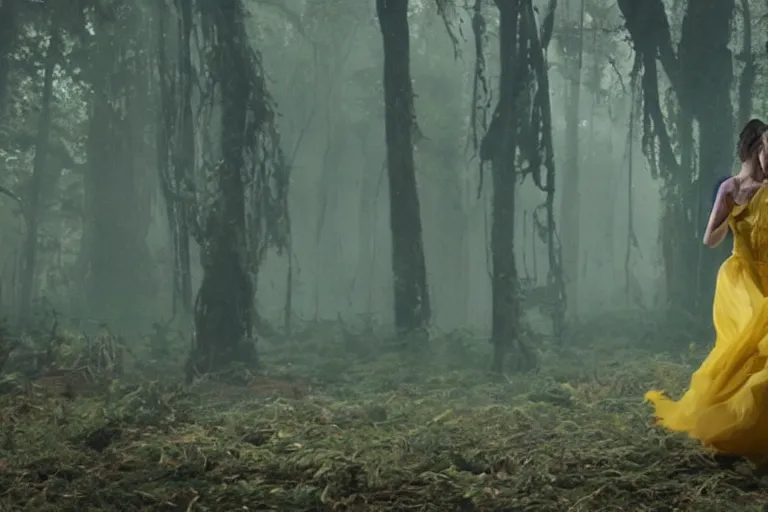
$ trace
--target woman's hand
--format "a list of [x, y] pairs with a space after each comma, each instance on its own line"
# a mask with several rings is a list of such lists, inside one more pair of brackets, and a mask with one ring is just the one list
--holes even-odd
[[736, 205], [745, 206], [759, 190], [767, 185], [768, 185], [768, 180], [764, 180], [760, 182], [751, 181], [745, 182], [735, 177], [730, 183], [726, 182], [722, 186], [727, 186], [730, 190], [725, 190], [731, 197]]

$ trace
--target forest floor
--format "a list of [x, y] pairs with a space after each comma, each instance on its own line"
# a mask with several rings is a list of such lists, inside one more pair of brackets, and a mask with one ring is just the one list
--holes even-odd
[[[349, 336], [328, 329], [294, 342], [260, 343], [264, 374], [242, 373], [239, 383], [203, 381], [187, 388], [159, 381], [115, 382], [95, 394], [53, 375], [22, 384], [7, 375], [0, 403], [0, 510], [59, 511], [232, 511], [236, 510], [485, 511], [763, 511], [768, 503], [768, 487], [746, 462], [725, 467], [682, 436], [667, 434], [654, 427], [642, 396], [648, 388], [659, 386], [679, 393], [701, 355], [696, 348], [673, 355], [660, 355], [627, 340], [597, 340], [589, 349], [576, 347], [540, 353], [541, 367], [535, 374], [492, 378], [486, 371], [490, 351], [486, 341], [456, 335], [434, 340], [428, 352], [407, 357], [349, 340]], [[143, 363], [144, 371], [170, 374], [160, 363]]]

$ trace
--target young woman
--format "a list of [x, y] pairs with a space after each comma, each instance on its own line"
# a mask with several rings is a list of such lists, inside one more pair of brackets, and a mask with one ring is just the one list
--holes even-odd
[[751, 120], [740, 133], [738, 149], [742, 167], [737, 175], [726, 180], [719, 187], [703, 240], [707, 246], [714, 247], [721, 243], [730, 228], [734, 240], [733, 253], [722, 265], [718, 273], [713, 310], [716, 341], [714, 348], [691, 379], [689, 389], [679, 401], [673, 401], [661, 391], [649, 391], [645, 399], [653, 404], [658, 423], [669, 430], [683, 432], [721, 453], [742, 455], [759, 464], [768, 462], [768, 192], [768, 126], [759, 120]]

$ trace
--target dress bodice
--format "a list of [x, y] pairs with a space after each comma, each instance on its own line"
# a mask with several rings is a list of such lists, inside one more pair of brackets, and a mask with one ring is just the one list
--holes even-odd
[[729, 220], [731, 229], [734, 235], [734, 241], [733, 254], [754, 262], [768, 264], [768, 196], [765, 192], [765, 188], [761, 188], [752, 198], [748, 204], [744, 206], [734, 205]]

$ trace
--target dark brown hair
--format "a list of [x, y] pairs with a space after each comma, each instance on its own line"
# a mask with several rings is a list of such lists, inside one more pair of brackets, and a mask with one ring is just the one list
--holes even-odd
[[741, 132], [738, 139], [737, 152], [741, 162], [746, 162], [756, 153], [762, 141], [763, 134], [768, 130], [768, 126], [762, 121], [758, 119], [751, 119], [744, 127]]

